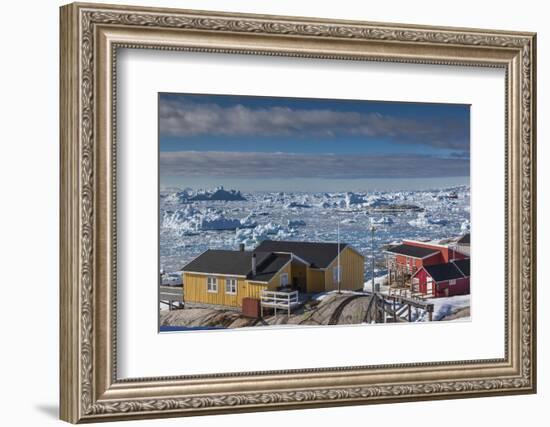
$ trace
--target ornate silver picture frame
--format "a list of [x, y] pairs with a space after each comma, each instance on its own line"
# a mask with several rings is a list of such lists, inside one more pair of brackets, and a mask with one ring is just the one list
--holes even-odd
[[[60, 260], [60, 418], [71, 423], [273, 410], [529, 393], [536, 392], [536, 172], [535, 167], [536, 143], [536, 35], [531, 33], [329, 20], [76, 3], [61, 7], [60, 120], [61, 151]], [[306, 369], [122, 379], [117, 374], [117, 228], [116, 74], [117, 52], [121, 49], [142, 49], [343, 60], [501, 68], [505, 73], [505, 140], [502, 145], [505, 152], [505, 212], [496, 212], [505, 218], [503, 258], [505, 267], [504, 357], [496, 359], [354, 366], [314, 367]]]

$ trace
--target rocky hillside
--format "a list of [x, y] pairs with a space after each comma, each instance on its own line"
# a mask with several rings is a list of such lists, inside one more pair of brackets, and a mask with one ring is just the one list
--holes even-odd
[[319, 300], [310, 300], [302, 307], [296, 310], [289, 316], [282, 312], [278, 312], [277, 316], [270, 314], [261, 319], [252, 319], [244, 316], [239, 312], [233, 310], [217, 308], [187, 308], [182, 310], [166, 311], [161, 311], [160, 320], [162, 326], [205, 327], [220, 327], [231, 328], [247, 326], [260, 326], [284, 324], [309, 325], [348, 324], [361, 323], [365, 315], [369, 300], [368, 296], [357, 297], [350, 299], [351, 294], [330, 294]]

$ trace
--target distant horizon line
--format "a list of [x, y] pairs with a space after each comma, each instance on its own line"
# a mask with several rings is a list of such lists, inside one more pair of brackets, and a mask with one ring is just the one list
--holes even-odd
[[414, 191], [438, 191], [451, 190], [466, 187], [470, 188], [470, 184], [463, 184], [447, 185], [439, 187], [433, 187], [414, 189], [407, 189], [399, 188], [388, 190], [375, 189], [363, 190], [354, 190], [350, 189], [344, 190], [269, 190], [262, 189], [250, 190], [244, 190], [239, 188], [227, 187], [224, 185], [217, 185], [204, 187], [178, 186], [174, 186], [168, 185], [159, 187], [159, 192], [185, 191], [189, 190], [193, 192], [203, 191], [208, 192], [214, 191], [220, 189], [227, 191], [233, 191], [243, 193], [275, 193], [279, 192], [288, 193], [344, 193], [353, 192], [358, 193], [381, 192]]

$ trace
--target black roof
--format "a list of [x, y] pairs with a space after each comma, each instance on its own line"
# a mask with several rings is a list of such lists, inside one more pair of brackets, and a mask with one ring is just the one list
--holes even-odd
[[269, 281], [272, 277], [276, 275], [279, 270], [286, 264], [290, 261], [292, 255], [286, 254], [274, 254], [272, 253], [262, 261], [257, 268], [256, 276], [249, 275], [248, 279], [255, 280], [265, 282]]
[[[212, 250], [207, 250], [182, 268], [183, 271], [217, 274], [245, 276], [250, 280], [269, 281], [292, 257], [287, 254], [275, 254], [270, 252], [256, 251]], [[256, 255], [256, 275], [252, 275], [252, 256], [254, 252]]]
[[399, 244], [401, 245], [394, 246], [387, 249], [386, 251], [389, 252], [401, 255], [409, 256], [415, 258], [423, 258], [429, 255], [434, 254], [440, 252], [436, 249], [423, 247], [413, 245], [405, 244]]
[[457, 241], [457, 243], [462, 244], [470, 244], [470, 233], [468, 233], [464, 235]]
[[[338, 256], [338, 243], [316, 242], [288, 241], [284, 241], [264, 240], [256, 249], [255, 251], [287, 253], [291, 253], [309, 263], [312, 268], [326, 268]], [[345, 243], [340, 243], [340, 252], [349, 245]]]
[[452, 261], [464, 275], [464, 276], [469, 277], [470, 275], [470, 259], [461, 259], [463, 260], [458, 260]]
[[446, 263], [427, 266], [424, 266], [424, 268], [433, 279], [437, 282], [456, 279], [463, 278], [464, 276], [460, 270], [456, 266], [453, 262], [449, 262], [451, 263]]

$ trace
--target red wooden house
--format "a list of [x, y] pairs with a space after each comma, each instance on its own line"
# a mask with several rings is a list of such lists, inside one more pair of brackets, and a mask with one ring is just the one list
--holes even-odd
[[420, 292], [430, 297], [444, 297], [456, 295], [470, 294], [470, 259], [462, 259], [440, 264], [422, 266], [412, 277], [412, 286], [414, 291]]
[[422, 242], [411, 240], [403, 240], [402, 244], [390, 247], [386, 250], [388, 265], [388, 270], [393, 269], [398, 269], [410, 274], [414, 274], [421, 266], [447, 263], [452, 260], [469, 258], [468, 256], [458, 251], [452, 246], [442, 245], [429, 242]]
[[389, 283], [391, 286], [393, 282], [401, 282], [402, 287], [408, 284], [412, 286], [411, 279], [422, 267], [442, 264], [446, 264], [454, 260], [460, 260], [468, 258], [469, 256], [457, 250], [455, 246], [443, 245], [430, 242], [422, 242], [411, 240], [403, 240], [402, 244], [390, 247], [385, 252]]

